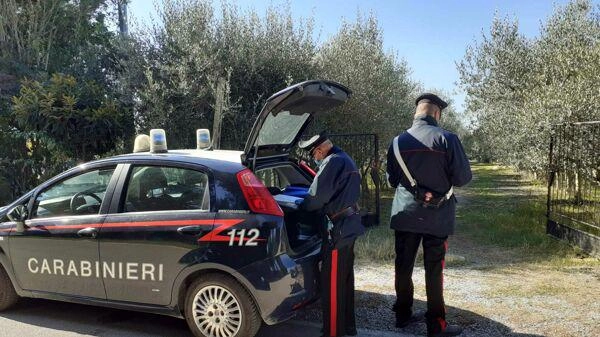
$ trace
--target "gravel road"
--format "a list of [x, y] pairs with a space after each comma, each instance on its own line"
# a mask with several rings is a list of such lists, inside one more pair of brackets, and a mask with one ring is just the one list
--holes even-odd
[[[445, 296], [449, 322], [462, 325], [466, 329], [461, 336], [468, 337], [496, 337], [505, 336], [536, 337], [540, 336], [553, 337], [598, 337], [597, 323], [600, 319], [600, 270], [532, 270], [518, 266], [502, 267], [498, 271], [480, 267], [448, 268], [445, 273]], [[395, 329], [393, 313], [390, 309], [395, 299], [393, 284], [393, 266], [360, 266], [356, 267], [356, 285], [357, 325], [362, 328], [388, 331], [410, 336], [416, 335], [421, 336], [427, 335], [424, 322], [415, 324], [404, 329]], [[415, 310], [426, 310], [426, 301], [424, 281], [424, 269], [416, 266], [413, 278], [415, 285]], [[318, 302], [299, 313], [299, 320], [320, 321], [320, 306]]]

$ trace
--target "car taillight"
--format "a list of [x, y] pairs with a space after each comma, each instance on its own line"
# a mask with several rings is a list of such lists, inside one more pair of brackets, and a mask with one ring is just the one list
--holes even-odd
[[237, 173], [237, 178], [245, 198], [251, 210], [256, 213], [266, 214], [280, 216], [284, 215], [282, 210], [268, 190], [260, 180], [248, 169], [245, 169]]

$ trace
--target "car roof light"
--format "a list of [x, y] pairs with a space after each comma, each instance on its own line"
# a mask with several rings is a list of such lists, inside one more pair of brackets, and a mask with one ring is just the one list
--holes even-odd
[[135, 137], [134, 146], [133, 152], [135, 153], [140, 152], [146, 152], [150, 151], [150, 138], [149, 136], [145, 134], [142, 134]]
[[208, 129], [197, 129], [196, 132], [196, 137], [197, 149], [200, 150], [206, 149], [210, 148], [211, 145], [210, 132]]
[[245, 169], [237, 173], [237, 178], [245, 198], [251, 210], [256, 213], [273, 215], [278, 216], [282, 216], [284, 215], [282, 210], [264, 184], [248, 169]]
[[150, 132], [150, 152], [155, 153], [162, 153], [167, 152], [167, 143], [165, 131], [162, 129], [151, 129]]

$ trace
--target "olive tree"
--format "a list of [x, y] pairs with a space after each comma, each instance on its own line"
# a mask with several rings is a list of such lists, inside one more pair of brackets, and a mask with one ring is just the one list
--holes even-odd
[[292, 83], [311, 78], [315, 75], [313, 60], [316, 50], [312, 35], [312, 20], [293, 22], [290, 8], [269, 8], [263, 18], [252, 10], [242, 12], [235, 4], [224, 2], [219, 13], [208, 0], [185, 1], [164, 1], [159, 17], [160, 23], [146, 30], [141, 44], [141, 51], [146, 57], [140, 71], [144, 75], [134, 94], [138, 98], [135, 109], [137, 130], [144, 131], [150, 128], [161, 127], [166, 129], [170, 144], [179, 147], [188, 147], [194, 143], [194, 130], [198, 128], [211, 128], [213, 121], [218, 81], [226, 81], [227, 92], [222, 117], [222, 142], [224, 147], [239, 148], [243, 146], [253, 122], [269, 95]]
[[[458, 64], [461, 84], [467, 93], [467, 111], [477, 120], [474, 135], [482, 156], [537, 173], [546, 172], [550, 136], [553, 125], [565, 122], [577, 122], [600, 119], [598, 95], [600, 63], [600, 23], [598, 11], [587, 0], [575, 0], [565, 6], [556, 8], [554, 14], [542, 25], [539, 37], [529, 39], [518, 33], [518, 24], [515, 20], [495, 19], [489, 34], [484, 34], [481, 40], [468, 48], [464, 58]], [[591, 153], [585, 157], [595, 156]]]
[[340, 82], [348, 86], [354, 92], [350, 101], [333, 114], [320, 120], [332, 132], [377, 133], [385, 144], [396, 134], [409, 126], [414, 110], [414, 101], [416, 85], [409, 77], [410, 70], [405, 61], [398, 59], [397, 54], [384, 52], [383, 35], [376, 18], [372, 15], [365, 17], [359, 15], [355, 22], [344, 22], [337, 34], [322, 45], [317, 55], [320, 77]]

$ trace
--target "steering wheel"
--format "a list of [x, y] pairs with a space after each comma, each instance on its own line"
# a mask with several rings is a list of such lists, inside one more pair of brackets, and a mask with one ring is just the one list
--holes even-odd
[[[92, 192], [82, 191], [84, 192], [79, 192], [72, 196], [70, 200], [70, 208], [72, 213], [75, 214], [79, 213], [80, 208], [82, 205], [77, 206], [76, 202], [75, 202], [78, 198], [82, 198], [85, 196], [89, 196], [95, 199], [100, 204], [102, 203], [102, 199], [93, 193]], [[84, 204], [85, 206], [85, 198], [84, 200]]]

